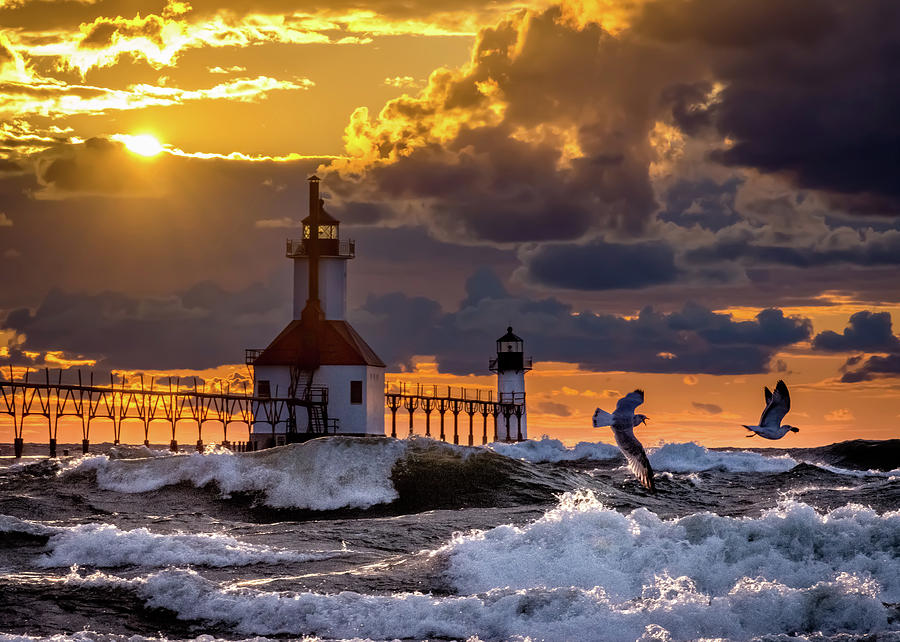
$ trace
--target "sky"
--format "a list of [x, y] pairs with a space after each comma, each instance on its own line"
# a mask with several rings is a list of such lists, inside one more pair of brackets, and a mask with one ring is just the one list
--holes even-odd
[[[692, 441], [711, 446], [814, 446], [854, 438], [887, 439], [900, 432], [900, 205], [900, 4], [893, 0], [567, 0], [562, 2], [337, 0], [329, 3], [277, 0], [0, 0], [0, 362], [17, 367], [78, 369], [240, 381], [247, 377], [242, 350], [265, 347], [291, 318], [291, 266], [282, 249], [307, 213], [306, 177], [315, 172], [343, 237], [356, 240], [357, 258], [350, 264], [348, 318], [388, 365], [387, 380], [492, 387], [487, 362], [508, 325], [521, 337], [536, 366], [527, 376], [530, 437], [612, 441], [608, 430], [591, 428], [593, 408], [613, 409], [621, 394], [642, 387], [650, 423], [637, 430], [645, 444]], [[790, 387], [793, 408], [785, 421], [801, 428], [778, 442], [745, 439], [741, 423], [755, 424], [763, 406], [763, 389], [780, 379]], [[46, 423], [26, 423], [26, 441], [46, 438]], [[0, 417], [0, 442], [12, 440], [11, 422]], [[66, 427], [60, 438], [80, 439], [80, 428]]]

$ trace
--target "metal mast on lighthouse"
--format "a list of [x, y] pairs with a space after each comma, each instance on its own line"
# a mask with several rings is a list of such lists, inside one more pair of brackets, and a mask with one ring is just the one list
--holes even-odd
[[[318, 340], [319, 330], [318, 325], [325, 317], [319, 298], [319, 262], [321, 252], [318, 241], [319, 224], [321, 205], [319, 194], [319, 178], [314, 175], [309, 178], [309, 204], [310, 234], [307, 240], [308, 268], [308, 283], [307, 287], [308, 295], [303, 309], [301, 313], [302, 341], [301, 358], [297, 365], [307, 371], [313, 371], [320, 366], [320, 349]], [[296, 306], [296, 291], [295, 293], [295, 308]]]

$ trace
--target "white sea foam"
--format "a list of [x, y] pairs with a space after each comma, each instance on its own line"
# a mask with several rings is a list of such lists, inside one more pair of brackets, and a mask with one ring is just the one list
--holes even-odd
[[122, 530], [111, 524], [87, 524], [71, 527], [56, 527], [47, 544], [48, 552], [36, 561], [39, 567], [66, 567], [74, 564], [98, 567], [140, 566], [159, 567], [174, 565], [199, 565], [216, 567], [310, 561], [338, 556], [341, 552], [325, 552], [307, 553], [277, 549], [243, 542], [222, 533], [154, 533], [145, 528]]
[[[111, 447], [105, 454], [111, 459], [132, 459], [154, 457], [163, 457], [172, 456], [178, 454], [165, 450], [152, 449], [144, 445], [133, 445], [122, 444]], [[215, 451], [215, 446], [212, 447]]]
[[398, 497], [390, 478], [393, 465], [406, 451], [406, 444], [400, 440], [327, 438], [251, 453], [234, 454], [228, 451], [139, 459], [112, 459], [104, 455], [86, 456], [70, 463], [61, 470], [63, 475], [78, 471], [95, 471], [98, 485], [104, 489], [127, 493], [139, 493], [157, 490], [166, 486], [187, 482], [200, 488], [214, 482], [225, 496], [238, 492], [253, 492], [261, 495], [265, 504], [275, 508], [296, 508], [316, 510], [331, 510], [343, 508], [368, 508], [379, 503], [389, 503]]
[[38, 536], [47, 536], [65, 530], [61, 527], [47, 525], [37, 521], [20, 519], [12, 516], [0, 514], [0, 533], [20, 533]]
[[[44, 637], [35, 635], [14, 635], [10, 633], [0, 633], [0, 642], [171, 642], [170, 638], [160, 637], [148, 637], [141, 635], [122, 635], [114, 633], [100, 633], [96, 631], [85, 630], [74, 633], [61, 633]], [[266, 642], [269, 638], [260, 637], [248, 638], [244, 640], [227, 640], [209, 635], [200, 635], [195, 638], [183, 638], [183, 642]], [[312, 636], [299, 637], [300, 642], [318, 642], [320, 638]], [[359, 638], [355, 638], [351, 640], [341, 640], [336, 642], [372, 642]]]
[[602, 506], [590, 492], [563, 495], [558, 506], [525, 527], [504, 526], [457, 536], [431, 555], [442, 561], [457, 596], [438, 596], [413, 593], [367, 595], [356, 593], [271, 592], [218, 584], [191, 570], [169, 569], [130, 580], [99, 572], [83, 577], [74, 569], [65, 580], [70, 585], [129, 588], [149, 606], [171, 610], [181, 619], [206, 621], [241, 634], [312, 634], [332, 638], [360, 636], [375, 639], [409, 638], [583, 640], [691, 639], [708, 638], [743, 639], [771, 635], [852, 633], [862, 635], [892, 630], [888, 603], [900, 601], [900, 510], [882, 514], [853, 504], [822, 515], [803, 503], [787, 501], [755, 518], [727, 518], [705, 513], [665, 521], [643, 508], [624, 516]]
[[722, 517], [707, 512], [665, 521], [643, 507], [626, 516], [603, 506], [590, 491], [564, 494], [559, 506], [525, 527], [501, 526], [488, 531], [457, 536], [437, 553], [447, 557], [449, 577], [460, 591], [471, 593], [502, 587], [524, 589], [537, 586], [599, 588], [616, 600], [639, 599], [660, 577], [685, 578], [698, 592], [711, 598], [725, 596], [748, 580], [775, 583], [788, 589], [807, 590], [818, 582], [837, 582], [840, 577], [853, 575], [872, 589], [886, 602], [900, 602], [900, 510], [880, 515], [868, 508], [850, 504], [822, 515], [806, 504], [787, 500], [755, 519]]
[[799, 590], [774, 581], [744, 578], [723, 596], [707, 597], [686, 577], [675, 578], [664, 574], [653, 579], [638, 598], [621, 603], [601, 588], [537, 586], [520, 590], [496, 589], [476, 595], [440, 597], [418, 593], [367, 595], [347, 591], [335, 594], [275, 592], [221, 586], [192, 571], [167, 569], [144, 577], [125, 579], [98, 572], [84, 578], [72, 571], [65, 581], [71, 586], [131, 589], [151, 607], [169, 609], [183, 620], [198, 620], [229, 627], [238, 634], [311, 634], [332, 638], [364, 636], [373, 639], [425, 639], [434, 638], [498, 640], [636, 640], [649, 630], [666, 638], [683, 640], [707, 637], [742, 639], [763, 634], [802, 631], [830, 633], [848, 631], [866, 633], [886, 630], [888, 626], [886, 610], [878, 598], [876, 582], [846, 573]]
[[505, 456], [535, 463], [587, 460], [595, 460], [599, 461], [613, 459], [621, 455], [618, 448], [607, 443], [579, 442], [574, 448], [567, 448], [561, 441], [544, 436], [539, 440], [530, 440], [514, 443], [506, 443], [498, 442], [488, 445], [491, 449]]
[[871, 477], [882, 477], [891, 480], [900, 479], [900, 468], [888, 471], [870, 470], [854, 470], [842, 468], [819, 462], [809, 462], [817, 467], [836, 474], [844, 475], [858, 478]]
[[785, 472], [799, 463], [787, 455], [767, 456], [759, 453], [746, 451], [713, 451], [692, 442], [686, 443], [668, 443], [648, 454], [650, 462], [654, 470], [665, 470], [673, 472], [691, 472], [709, 470], [719, 470], [729, 472], [750, 472], [773, 473]]

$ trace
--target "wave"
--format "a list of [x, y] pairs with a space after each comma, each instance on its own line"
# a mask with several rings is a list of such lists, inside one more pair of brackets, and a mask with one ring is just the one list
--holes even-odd
[[0, 514], [0, 533], [41, 537], [48, 537], [55, 533], [61, 532], [64, 528], [51, 526], [36, 521], [19, 519], [13, 516]]
[[695, 590], [711, 598], [725, 596], [736, 587], [751, 580], [772, 583], [792, 589], [805, 590], [822, 581], [837, 582], [843, 577], [857, 577], [883, 601], [900, 602], [900, 510], [880, 515], [866, 506], [848, 505], [824, 514], [805, 504], [788, 500], [754, 518], [724, 517], [705, 512], [665, 521], [643, 507], [625, 515], [605, 507], [590, 491], [564, 494], [559, 505], [540, 519], [524, 527], [504, 526], [457, 536], [435, 554], [447, 558], [448, 574], [457, 590], [470, 593], [500, 588], [523, 589], [536, 586], [593, 588], [601, 585], [605, 593], [620, 600], [640, 599], [659, 577], [684, 578]]
[[241, 589], [224, 589], [193, 571], [171, 570], [129, 580], [97, 573], [87, 577], [69, 577], [66, 582], [81, 587], [115, 587], [132, 589], [151, 607], [172, 610], [178, 618], [228, 626], [239, 634], [285, 635], [310, 633], [331, 637], [365, 636], [371, 639], [426, 639], [433, 638], [524, 639], [635, 640], [653, 632], [646, 639], [695, 639], [699, 637], [741, 638], [783, 632], [879, 632], [888, 628], [885, 607], [874, 597], [872, 584], [851, 575], [817, 583], [807, 589], [792, 589], [776, 582], [744, 580], [727, 595], [709, 599], [683, 578], [660, 577], [640, 599], [622, 604], [600, 589], [536, 587], [518, 591], [500, 588], [480, 595], [440, 597], [418, 593], [386, 595], [364, 595], [347, 591], [338, 594], [300, 593], [279, 593]]
[[872, 477], [878, 477], [890, 480], [900, 479], [900, 468], [885, 471], [869, 469], [870, 470], [848, 469], [839, 467], [820, 462], [809, 462], [811, 466], [836, 474], [859, 478]]
[[654, 469], [675, 472], [694, 472], [712, 470], [740, 473], [748, 472], [777, 473], [788, 471], [797, 465], [798, 461], [786, 455], [770, 456], [748, 451], [719, 451], [711, 450], [692, 442], [686, 443], [669, 443], [651, 452], [648, 457]]
[[795, 449], [790, 453], [802, 458], [823, 462], [844, 469], [890, 471], [897, 468], [897, 464], [900, 460], [900, 439], [878, 441], [870, 440], [854, 440], [836, 443], [825, 446], [807, 449]]
[[214, 567], [238, 566], [319, 560], [339, 556], [341, 552], [302, 553], [246, 543], [224, 534], [215, 533], [197, 534], [180, 533], [166, 534], [152, 533], [146, 527], [123, 531], [111, 524], [89, 524], [65, 528], [52, 535], [47, 543], [48, 553], [37, 559], [37, 566], [46, 568], [70, 566], [74, 564], [98, 567], [144, 566], [149, 567], [161, 567], [177, 565], [198, 565]]
[[[161, 457], [176, 456], [182, 453], [173, 453], [167, 450], [153, 449], [145, 445], [133, 445], [121, 444], [112, 446], [105, 454], [111, 459], [135, 459], [153, 457]], [[204, 453], [227, 452], [227, 450], [217, 445], [212, 444], [205, 447]]]
[[312, 552], [298, 552], [247, 543], [221, 533], [155, 533], [145, 528], [123, 530], [112, 524], [87, 524], [75, 526], [53, 526], [30, 520], [23, 520], [7, 515], [0, 515], [0, 533], [10, 536], [23, 536], [45, 540], [45, 552], [36, 559], [36, 566], [43, 568], [66, 567], [73, 565], [109, 568], [127, 566], [159, 567], [185, 565], [196, 565], [213, 567], [244, 566], [255, 564], [271, 564], [329, 559], [342, 555], [344, 551]]
[[226, 450], [213, 452], [131, 459], [115, 459], [105, 455], [91, 455], [72, 461], [60, 470], [62, 476], [93, 471], [99, 488], [126, 493], [145, 493], [181, 483], [190, 483], [198, 488], [214, 483], [225, 497], [237, 492], [258, 494], [265, 505], [274, 508], [292, 508], [314, 510], [335, 510], [343, 508], [366, 508], [396, 500], [398, 496], [390, 480], [391, 469], [407, 448], [407, 443], [398, 440], [330, 437], [251, 453], [236, 454]]
[[614, 459], [621, 456], [619, 449], [615, 446], [601, 442], [580, 442], [572, 448], [568, 448], [559, 440], [544, 436], [539, 440], [531, 440], [514, 443], [505, 443], [499, 442], [491, 444], [489, 448], [507, 457], [524, 460], [534, 463], [554, 463], [568, 461], [582, 461], [587, 460], [600, 461]]
[[525, 462], [509, 458], [486, 448], [457, 446], [425, 438], [407, 439], [328, 437], [252, 453], [233, 453], [225, 451], [162, 456], [115, 458], [104, 455], [89, 455], [61, 465], [58, 473], [62, 478], [90, 474], [101, 489], [132, 494], [147, 493], [186, 482], [198, 488], [213, 484], [224, 498], [249, 494], [260, 505], [268, 508], [319, 511], [364, 510], [391, 504], [395, 510], [421, 510], [481, 505], [488, 506], [554, 500], [554, 494], [570, 489], [574, 483], [565, 472], [541, 471]]
[[[618, 473], [612, 473], [602, 463], [620, 461], [619, 448], [605, 443], [582, 442], [569, 449], [558, 440], [546, 438], [512, 444], [495, 443], [487, 447], [457, 446], [422, 437], [408, 439], [328, 437], [252, 453], [235, 453], [220, 449], [202, 453], [172, 455], [161, 451], [125, 450], [111, 455], [91, 455], [56, 464], [41, 474], [59, 474], [64, 481], [75, 475], [92, 475], [97, 486], [104, 490], [134, 494], [147, 493], [186, 483], [198, 488], [214, 487], [223, 498], [251, 499], [255, 507], [285, 511], [361, 511], [399, 512], [481, 506], [501, 506], [554, 502], [560, 493], [586, 487], [610, 496], [620, 494]], [[660, 473], [693, 474], [706, 471], [777, 474], [812, 465], [785, 454], [769, 455], [756, 452], [711, 450], [694, 443], [676, 443], [649, 450], [650, 464]], [[688, 501], [676, 504], [683, 509], [701, 506], [677, 480], [666, 491]], [[825, 466], [820, 470], [863, 477], [869, 474]], [[597, 469], [560, 465], [571, 462], [601, 462]], [[893, 480], [897, 473], [872, 473]], [[693, 488], [700, 481], [695, 477], [687, 480]]]

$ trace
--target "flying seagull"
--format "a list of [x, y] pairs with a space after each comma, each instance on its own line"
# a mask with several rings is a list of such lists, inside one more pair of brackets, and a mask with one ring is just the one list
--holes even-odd
[[766, 402], [766, 406], [760, 418], [758, 426], [743, 425], [751, 434], [746, 437], [758, 435], [767, 439], [775, 440], [783, 437], [788, 431], [799, 432], [798, 428], [786, 424], [782, 426], [781, 422], [790, 409], [790, 397], [786, 384], [780, 379], [776, 385], [774, 393], [765, 386], [764, 391]]
[[644, 394], [642, 390], [636, 390], [629, 393], [618, 401], [615, 411], [611, 414], [598, 408], [594, 413], [593, 422], [594, 427], [611, 426], [618, 446], [625, 457], [629, 468], [643, 486], [654, 492], [655, 488], [652, 469], [645, 452], [641, 444], [634, 435], [634, 428], [647, 420], [647, 416], [640, 414], [635, 414], [634, 410], [644, 401]]

